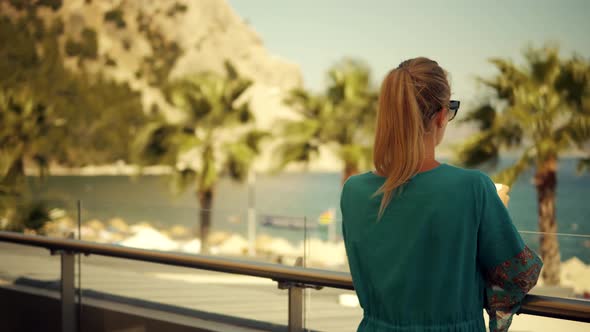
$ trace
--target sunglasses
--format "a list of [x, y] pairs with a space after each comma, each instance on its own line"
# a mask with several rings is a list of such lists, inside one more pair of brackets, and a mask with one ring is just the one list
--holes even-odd
[[449, 121], [453, 120], [456, 116], [460, 106], [460, 101], [456, 100], [450, 100], [448, 108], [449, 116]]

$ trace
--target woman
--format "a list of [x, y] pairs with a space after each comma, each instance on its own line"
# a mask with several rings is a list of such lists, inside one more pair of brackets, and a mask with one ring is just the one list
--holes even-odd
[[351, 177], [344, 186], [341, 198], [344, 240], [354, 285], [365, 314], [357, 331], [485, 331], [482, 307], [490, 314], [490, 331], [506, 331], [524, 296], [536, 283], [543, 262], [524, 243], [513, 225], [510, 217], [490, 178], [480, 171], [463, 169], [435, 161], [435, 148], [442, 140], [447, 124], [457, 113], [459, 102], [450, 100], [450, 87], [444, 70], [434, 61], [423, 57], [405, 61], [389, 73], [383, 82], [380, 95], [374, 151], [374, 171]]

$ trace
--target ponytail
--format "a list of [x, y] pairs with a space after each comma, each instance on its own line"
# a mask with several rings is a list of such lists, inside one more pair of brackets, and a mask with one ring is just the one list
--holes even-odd
[[[395, 193], [401, 193], [402, 186], [418, 173], [424, 159], [425, 150], [423, 138], [425, 131], [425, 120], [443, 105], [442, 100], [450, 98], [450, 90], [446, 79], [446, 75], [436, 62], [423, 58], [419, 58], [406, 61], [389, 73], [382, 84], [379, 101], [374, 149], [374, 164], [377, 174], [387, 177], [384, 183], [372, 196], [383, 194], [378, 215], [378, 220], [382, 218], [384, 212]], [[437, 87], [438, 83], [445, 86]], [[439, 89], [443, 93], [436, 93]]]

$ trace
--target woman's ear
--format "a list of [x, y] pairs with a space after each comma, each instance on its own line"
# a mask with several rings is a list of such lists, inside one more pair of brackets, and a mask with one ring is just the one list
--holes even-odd
[[435, 119], [437, 128], [442, 128], [445, 126], [446, 118], [447, 120], [448, 111], [446, 108], [442, 108], [440, 112], [437, 113], [437, 115]]

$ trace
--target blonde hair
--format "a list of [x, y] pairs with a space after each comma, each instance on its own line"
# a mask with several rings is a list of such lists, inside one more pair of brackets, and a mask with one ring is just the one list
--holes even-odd
[[382, 216], [395, 192], [401, 192], [402, 186], [417, 174], [422, 165], [425, 151], [423, 137], [433, 116], [443, 107], [447, 107], [450, 97], [450, 89], [446, 73], [435, 61], [422, 57], [403, 61], [397, 68], [390, 71], [382, 83], [379, 100], [374, 148], [374, 164], [377, 174], [387, 177], [384, 183], [373, 196], [383, 194], [379, 211], [378, 220]]

